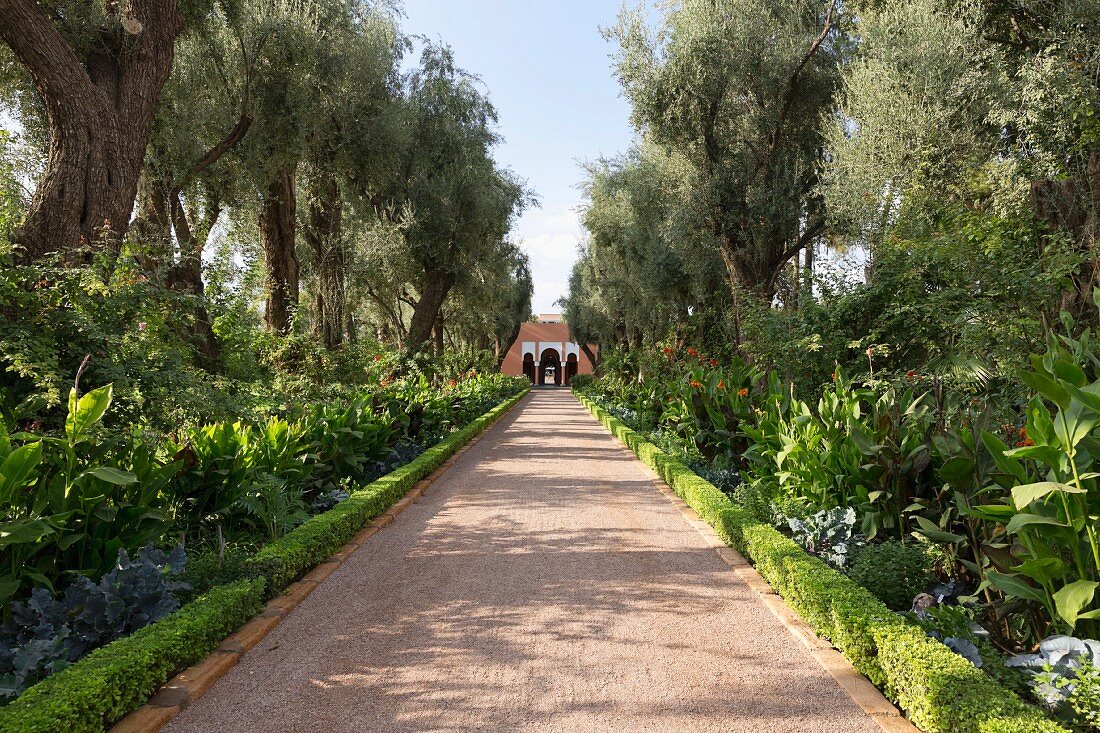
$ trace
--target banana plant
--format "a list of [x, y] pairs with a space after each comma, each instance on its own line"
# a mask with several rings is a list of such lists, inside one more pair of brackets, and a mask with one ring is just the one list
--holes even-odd
[[[1085, 624], [1094, 632], [1100, 612], [1093, 602], [1100, 583], [1100, 493], [1097, 486], [1096, 458], [1100, 455], [1100, 380], [1091, 383], [1077, 362], [1081, 355], [1054, 341], [1045, 355], [1032, 357], [1033, 371], [1022, 373], [1022, 378], [1037, 394], [1028, 405], [1024, 445], [1004, 451], [1002, 464], [1019, 479], [1006, 502], [973, 507], [973, 515], [1002, 526], [1004, 534], [1013, 539], [1011, 554], [1015, 564], [986, 572], [986, 581], [1010, 598], [1040, 604], [1055, 624], [1071, 632]], [[1038, 480], [1032, 480], [1021, 462], [1031, 462], [1038, 468]]]

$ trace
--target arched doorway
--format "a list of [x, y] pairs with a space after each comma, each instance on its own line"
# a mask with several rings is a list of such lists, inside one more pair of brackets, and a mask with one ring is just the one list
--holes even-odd
[[565, 384], [570, 384], [573, 377], [577, 375], [579, 366], [578, 357], [576, 353], [570, 353], [567, 358], [565, 373]]
[[538, 373], [538, 384], [543, 385], [549, 383], [560, 385], [562, 381], [562, 367], [559, 354], [557, 350], [552, 348], [548, 348], [543, 351], [540, 358]]
[[536, 384], [536, 367], [533, 354], [529, 352], [524, 354], [523, 361], [523, 374], [530, 380], [532, 384]]

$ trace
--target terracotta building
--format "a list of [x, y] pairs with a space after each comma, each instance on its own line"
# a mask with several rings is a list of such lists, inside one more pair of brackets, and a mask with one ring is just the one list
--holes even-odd
[[[557, 385], [568, 384], [571, 377], [577, 374], [592, 374], [595, 367], [581, 348], [570, 340], [569, 327], [558, 314], [540, 314], [537, 322], [522, 323], [518, 337], [505, 356], [501, 368], [502, 373], [512, 376], [526, 376], [536, 385]], [[588, 345], [592, 353], [598, 353], [598, 346]]]

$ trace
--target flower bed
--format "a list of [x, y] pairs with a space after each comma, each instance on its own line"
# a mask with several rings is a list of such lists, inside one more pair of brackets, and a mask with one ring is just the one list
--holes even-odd
[[431, 448], [406, 465], [360, 489], [331, 510], [315, 516], [280, 539], [262, 547], [247, 563], [249, 578], [218, 587], [165, 618], [96, 651], [57, 674], [32, 687], [0, 711], [0, 733], [99, 733], [147, 700], [171, 676], [213, 650], [221, 640], [258, 611], [264, 598], [271, 597], [340, 548], [352, 535], [399, 500], [413, 486], [508, 411], [527, 393], [526, 389], [509, 398]]
[[804, 550], [769, 525], [763, 524], [679, 460], [653, 445], [587, 397], [578, 397], [612, 433], [653, 469], [732, 546], [744, 553], [760, 573], [820, 636], [831, 641], [857, 668], [883, 690], [926, 733], [1067, 733], [1065, 729], [955, 653], [891, 610], [864, 588]]

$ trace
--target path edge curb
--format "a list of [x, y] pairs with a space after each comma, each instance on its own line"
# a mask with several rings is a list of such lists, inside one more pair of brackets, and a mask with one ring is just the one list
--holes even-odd
[[[686, 521], [760, 600], [771, 613], [809, 652], [814, 659], [861, 710], [885, 733], [922, 733], [919, 729], [868, 679], [854, 667], [848, 659], [828, 641], [820, 637], [786, 602], [767, 582], [741, 553], [726, 543], [710, 525], [675, 492], [653, 467], [639, 460], [654, 475], [653, 486], [675, 506]], [[630, 446], [609, 431], [625, 452], [635, 458], [639, 458]], [[589, 403], [574, 394], [589, 412], [602, 424]]]
[[240, 660], [245, 653], [256, 646], [317, 587], [333, 573], [357, 550], [376, 533], [393, 522], [400, 513], [420, 499], [431, 484], [443, 477], [468, 450], [481, 441], [486, 434], [527, 397], [531, 390], [527, 388], [486, 412], [484, 416], [493, 415], [479, 432], [460, 445], [437, 468], [407, 491], [401, 498], [370, 522], [335, 553], [289, 586], [279, 595], [267, 602], [259, 613], [223, 640], [219, 646], [202, 660], [180, 672], [157, 689], [145, 704], [129, 713], [108, 729], [111, 733], [156, 733], [189, 705], [199, 699]]

